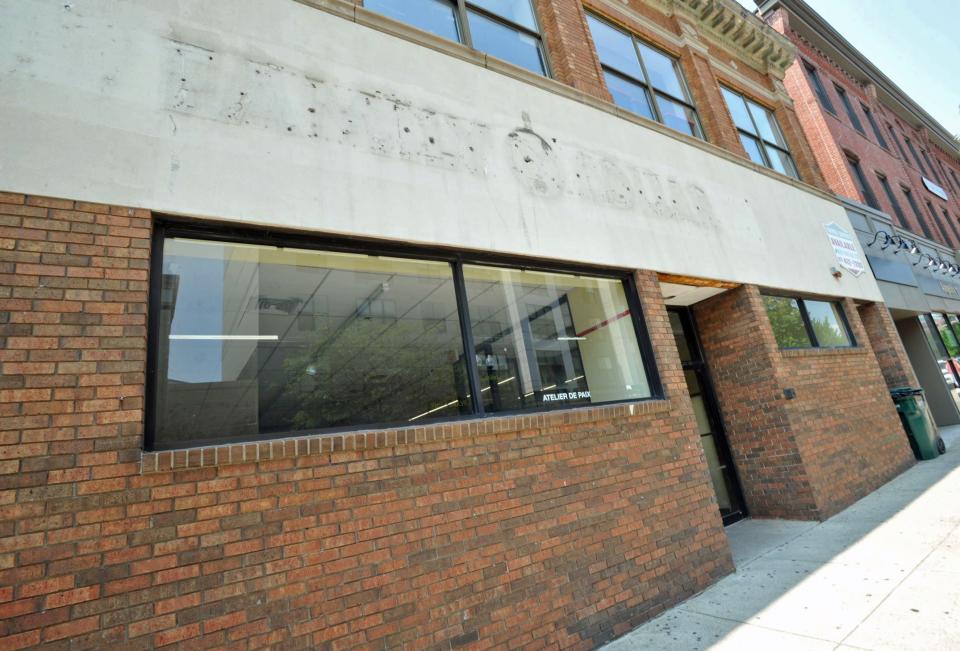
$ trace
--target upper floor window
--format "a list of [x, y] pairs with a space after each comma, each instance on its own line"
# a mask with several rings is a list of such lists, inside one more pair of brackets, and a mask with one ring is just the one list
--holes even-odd
[[879, 128], [871, 111], [865, 104], [861, 103], [861, 108], [869, 123], [879, 145], [884, 149], [888, 149], [888, 145]]
[[828, 111], [835, 114], [835, 109], [823, 86], [817, 70], [812, 64], [807, 61], [802, 59], [803, 66], [809, 78], [820, 103]]
[[644, 399], [657, 393], [656, 374], [631, 278], [619, 273], [516, 268], [435, 252], [420, 257], [341, 242], [329, 249], [314, 249], [315, 239], [270, 236], [252, 231], [213, 241], [211, 232], [160, 223], [156, 235], [160, 254], [153, 269], [155, 315], [149, 332], [153, 374], [148, 448], [166, 449], [366, 427], [407, 426], [433, 420]]
[[948, 234], [946, 225], [940, 218], [934, 207], [930, 201], [926, 201], [926, 205], [931, 216], [933, 223], [937, 226], [938, 230], [942, 237], [942, 242], [949, 245], [951, 241]]
[[943, 183], [937, 171], [933, 165], [927, 153], [927, 151], [921, 148], [921, 153], [926, 164], [932, 174], [939, 184]]
[[607, 86], [616, 104], [647, 118], [661, 123], [683, 133], [700, 138], [704, 137], [697, 113], [683, 76], [676, 60], [627, 33], [588, 13], [587, 19], [602, 67]]
[[852, 126], [860, 133], [865, 135], [862, 125], [846, 92], [841, 86], [834, 84], [835, 89], [843, 104]]
[[721, 90], [740, 136], [741, 141], [747, 153], [753, 162], [767, 167], [789, 176], [799, 179], [799, 174], [779, 125], [772, 113], [767, 109], [728, 88], [721, 86]]
[[762, 298], [775, 337], [780, 348], [843, 347], [851, 347], [855, 345], [841, 305], [837, 302], [813, 300], [794, 297], [764, 294]]
[[888, 124], [887, 127], [889, 131], [891, 138], [895, 143], [900, 154], [901, 159], [905, 162], [907, 162], [907, 156], [898, 138], [895, 130], [892, 125]]
[[905, 136], [904, 135], [904, 139], [911, 154], [916, 163], [918, 168], [925, 175], [926, 171], [916, 150], [912, 142], [909, 137]]
[[535, 14], [530, 0], [364, 0], [364, 7], [448, 39], [454, 40], [539, 74], [548, 75], [547, 61]]
[[884, 175], [877, 173], [878, 180], [883, 190], [894, 211], [896, 217], [901, 228], [908, 228], [907, 221], [897, 200], [895, 195], [892, 190], [887, 179]]
[[918, 207], [909, 188], [901, 185], [901, 189], [917, 220], [924, 234], [928, 239], [933, 240], [934, 238], [933, 234]]
[[935, 159], [940, 169], [942, 177], [946, 183], [950, 185], [954, 190], [958, 190], [955, 186], [953, 186], [949, 176], [948, 175], [947, 168], [945, 167], [940, 159], [935, 157]]
[[872, 208], [879, 210], [879, 205], [874, 194], [871, 189], [865, 176], [864, 175], [858, 159], [847, 152], [846, 157], [848, 165], [852, 173], [852, 177], [865, 203]]
[[953, 180], [956, 191], [960, 191], [960, 180], [957, 176], [953, 169], [951, 167], [950, 172], [950, 174]]

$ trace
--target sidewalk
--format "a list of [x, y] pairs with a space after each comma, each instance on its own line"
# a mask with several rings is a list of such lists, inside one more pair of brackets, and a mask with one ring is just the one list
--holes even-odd
[[605, 647], [606, 651], [719, 649], [810, 650], [960, 649], [960, 426], [941, 430], [949, 451], [934, 461], [923, 462], [824, 523], [748, 519], [727, 528], [738, 572]]

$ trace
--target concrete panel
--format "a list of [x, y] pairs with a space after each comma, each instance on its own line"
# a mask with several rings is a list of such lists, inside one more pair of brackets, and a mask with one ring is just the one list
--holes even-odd
[[152, 0], [39, 0], [0, 3], [0, 143], [0, 189], [143, 207], [164, 212], [326, 232], [511, 253], [628, 268], [641, 268], [868, 300], [881, 299], [872, 274], [832, 276], [829, 268], [838, 266], [823, 225], [834, 221], [853, 232], [843, 207], [819, 195], [618, 115], [290, 0], [210, 0], [203, 2], [156, 2]]

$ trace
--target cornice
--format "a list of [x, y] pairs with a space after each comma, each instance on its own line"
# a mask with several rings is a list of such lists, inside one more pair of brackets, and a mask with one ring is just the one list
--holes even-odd
[[789, 40], [733, 0], [651, 0], [651, 4], [659, 6], [666, 13], [685, 17], [701, 30], [703, 34], [718, 45], [727, 49], [762, 72], [773, 74], [777, 79], [782, 79], [796, 56], [796, 48]]

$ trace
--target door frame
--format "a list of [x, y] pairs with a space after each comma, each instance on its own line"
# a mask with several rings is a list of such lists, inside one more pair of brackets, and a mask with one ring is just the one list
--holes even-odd
[[707, 415], [714, 430], [712, 434], [717, 445], [718, 455], [729, 470], [732, 481], [731, 497], [737, 504], [739, 509], [727, 515], [722, 515], [724, 527], [749, 516], [742, 488], [739, 471], [734, 460], [726, 432], [726, 428], [716, 395], [709, 366], [704, 354], [695, 317], [692, 310], [685, 306], [666, 306], [667, 311], [676, 313], [681, 321], [690, 351], [695, 360], [681, 363], [683, 371], [694, 370], [700, 378]]

